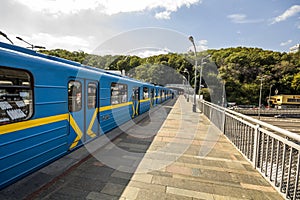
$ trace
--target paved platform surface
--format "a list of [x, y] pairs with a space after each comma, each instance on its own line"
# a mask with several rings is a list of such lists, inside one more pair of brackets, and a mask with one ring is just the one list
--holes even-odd
[[[283, 199], [281, 195], [267, 182], [220, 132], [200, 113], [192, 113], [192, 103], [187, 103], [183, 96], [179, 96], [178, 101], [173, 100], [155, 110], [136, 125], [126, 129], [124, 133], [100, 149], [96, 142], [85, 148], [88, 152], [93, 152], [82, 159], [66, 171], [38, 189], [23, 196], [18, 195], [18, 191], [11, 190], [21, 188], [22, 182], [16, 187], [11, 187], [0, 194], [1, 199], [20, 199], [20, 197], [27, 199], [104, 199], [139, 199], [144, 200], [151, 199], [178, 199], [182, 200], [203, 199], [221, 200], [226, 199]], [[30, 183], [35, 184], [34, 179], [22, 183], [25, 188], [30, 188]], [[76, 153], [80, 153], [81, 150], [73, 153], [71, 157], [76, 157]], [[52, 170], [58, 165], [53, 164]]]

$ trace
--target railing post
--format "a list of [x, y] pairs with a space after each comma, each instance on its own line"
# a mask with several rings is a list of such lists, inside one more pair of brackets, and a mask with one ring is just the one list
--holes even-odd
[[223, 133], [224, 135], [225, 133], [225, 121], [226, 115], [224, 107], [221, 113], [221, 123], [222, 123], [220, 127], [220, 129]]
[[293, 199], [296, 199], [297, 195], [296, 197], [297, 193], [298, 186], [299, 176], [300, 161], [300, 154], [298, 150], [297, 166], [297, 168], [295, 176], [294, 192]]
[[259, 127], [261, 126], [257, 125], [255, 126], [254, 135], [254, 143], [253, 156], [253, 160], [252, 162], [255, 169], [256, 169], [257, 164], [258, 160], [258, 155], [259, 139]]

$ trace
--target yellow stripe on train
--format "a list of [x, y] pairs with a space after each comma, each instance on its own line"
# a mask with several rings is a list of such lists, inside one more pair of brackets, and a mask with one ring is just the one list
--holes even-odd
[[39, 126], [44, 125], [69, 119], [69, 114], [63, 114], [59, 115], [53, 116], [43, 118], [35, 119], [27, 121], [20, 122], [4, 125], [0, 126], [0, 135], [2, 134], [6, 134], [6, 133], [18, 131], [22, 130]]
[[[83, 134], [80, 128], [77, 124], [73, 117], [68, 113], [64, 114], [63, 114], [47, 117], [36, 119], [25, 121], [9, 124], [0, 126], [0, 135], [6, 134], [12, 132], [24, 130], [29, 128], [33, 128], [35, 127], [53, 123], [65, 120], [69, 121], [71, 126], [74, 130], [76, 132], [77, 136], [72, 145], [72, 146], [76, 146], [76, 141], [80, 140]], [[91, 137], [95, 137], [95, 132], [94, 134], [91, 130], [96, 118], [96, 113], [122, 107], [124, 106], [133, 105], [133, 102], [125, 102], [127, 103], [123, 103], [115, 105], [111, 105], [98, 108], [96, 110], [94, 113], [88, 128], [87, 132]], [[150, 98], [142, 100], [139, 101], [141, 102], [145, 102], [150, 100]], [[132, 111], [137, 114], [137, 110], [132, 109], [134, 110]]]
[[133, 104], [133, 102], [125, 102], [127, 103], [123, 103], [114, 105], [104, 106], [99, 108], [99, 112], [110, 110], [121, 107], [126, 106]]

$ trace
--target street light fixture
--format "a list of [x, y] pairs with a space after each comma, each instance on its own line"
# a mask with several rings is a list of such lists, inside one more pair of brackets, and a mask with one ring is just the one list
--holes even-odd
[[193, 37], [191, 36], [189, 36], [189, 39], [193, 45], [194, 49], [195, 59], [195, 67], [194, 78], [195, 76], [194, 89], [193, 102], [193, 106], [192, 108], [193, 112], [196, 112], [196, 94], [197, 78], [196, 79], [197, 71], [197, 55], [196, 48]]
[[190, 79], [190, 75], [189, 71], [185, 68], [184, 73], [187, 73], [188, 75], [188, 81], [187, 85], [188, 91], [187, 102], [189, 102], [189, 89]]

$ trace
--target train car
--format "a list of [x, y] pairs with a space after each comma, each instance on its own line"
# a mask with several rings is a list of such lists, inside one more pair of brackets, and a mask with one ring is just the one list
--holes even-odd
[[[128, 78], [111, 74], [107, 72], [67, 60], [38, 53], [28, 49], [0, 42], [0, 189], [5, 187], [19, 179], [25, 176], [89, 142], [150, 109], [154, 104], [154, 95], [156, 86]], [[161, 92], [164, 87], [160, 87]]]
[[279, 109], [299, 108], [300, 108], [300, 95], [274, 95], [276, 96], [271, 96], [269, 100], [267, 97], [267, 101], [269, 101], [271, 106], [276, 108]]

